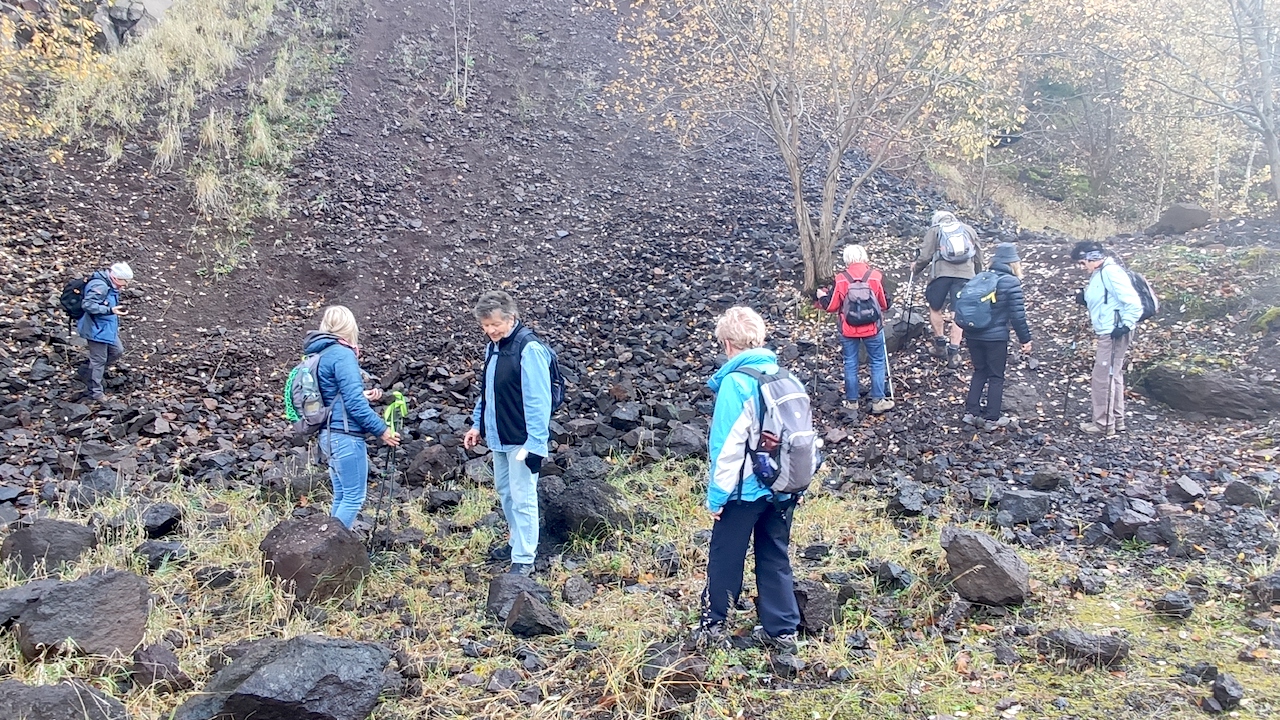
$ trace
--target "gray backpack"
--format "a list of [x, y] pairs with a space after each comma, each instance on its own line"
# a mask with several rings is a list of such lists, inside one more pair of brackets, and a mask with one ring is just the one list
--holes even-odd
[[962, 223], [955, 221], [938, 226], [937, 238], [939, 259], [949, 263], [958, 264], [966, 263], [976, 255], [976, 248], [972, 239]]
[[785, 369], [779, 368], [776, 373], [767, 375], [751, 368], [740, 368], [736, 370], [758, 381], [761, 409], [761, 433], [754, 448], [748, 443], [745, 465], [748, 460], [758, 480], [775, 494], [799, 494], [807, 490], [819, 466], [817, 435], [814, 430], [810, 400], [804, 385]]
[[327, 425], [332, 409], [324, 404], [319, 387], [318, 364], [324, 351], [307, 355], [291, 371], [286, 380], [284, 393], [285, 416], [292, 424], [294, 433], [301, 438], [317, 434]]

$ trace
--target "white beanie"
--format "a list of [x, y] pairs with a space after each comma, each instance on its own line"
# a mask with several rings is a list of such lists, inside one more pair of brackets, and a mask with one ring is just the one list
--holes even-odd
[[132, 281], [134, 277], [133, 271], [127, 263], [122, 261], [113, 264], [110, 268], [111, 275], [120, 280], [128, 281]]
[[955, 221], [955, 216], [951, 212], [943, 210], [939, 210], [934, 212], [931, 219], [931, 224], [937, 226], [951, 221]]

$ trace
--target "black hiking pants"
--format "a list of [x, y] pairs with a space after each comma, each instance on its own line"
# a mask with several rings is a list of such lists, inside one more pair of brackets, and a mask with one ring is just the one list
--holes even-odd
[[[990, 420], [997, 420], [1001, 416], [1003, 387], [1007, 362], [1008, 340], [996, 341], [983, 341], [966, 338], [974, 368], [965, 406], [966, 412]], [[987, 403], [984, 411], [981, 402], [984, 385], [987, 390]]]
[[791, 512], [781, 512], [768, 497], [751, 502], [730, 501], [723, 507], [721, 517], [714, 525], [709, 551], [706, 595], [704, 599], [703, 620], [707, 624], [727, 621], [730, 606], [735, 605], [742, 590], [745, 560], [748, 546], [754, 536], [755, 544], [755, 572], [758, 595], [757, 611], [765, 632], [772, 636], [795, 633], [801, 619], [794, 592], [794, 582], [788, 553], [791, 527]]

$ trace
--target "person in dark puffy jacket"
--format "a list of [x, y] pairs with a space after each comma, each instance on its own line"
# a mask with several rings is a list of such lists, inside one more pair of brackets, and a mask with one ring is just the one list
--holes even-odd
[[81, 304], [84, 313], [77, 322], [76, 333], [86, 340], [88, 348], [88, 358], [77, 370], [77, 378], [87, 386], [80, 398], [99, 402], [106, 401], [103, 385], [105, 370], [108, 366], [115, 364], [125, 351], [119, 337], [119, 318], [128, 314], [120, 302], [120, 291], [126, 288], [135, 276], [127, 262], [116, 262], [109, 269], [99, 271], [90, 276], [83, 289]]
[[309, 332], [304, 342], [304, 354], [322, 353], [317, 368], [319, 388], [323, 404], [331, 410], [329, 420], [320, 433], [319, 445], [327, 460], [334, 494], [331, 514], [350, 529], [366, 499], [369, 465], [365, 435], [378, 435], [387, 446], [398, 446], [400, 438], [370, 406], [370, 401], [378, 401], [382, 395], [380, 388], [365, 390], [359, 363], [358, 327], [352, 312], [344, 306], [331, 306], [325, 309], [318, 331]]
[[894, 402], [886, 393], [887, 358], [882, 320], [858, 326], [850, 326], [843, 314], [842, 310], [851, 282], [865, 281], [881, 314], [890, 307], [883, 286], [882, 273], [870, 266], [867, 252], [862, 245], [852, 244], [845, 247], [842, 254], [847, 269], [836, 276], [834, 288], [830, 291], [824, 288], [818, 290], [817, 305], [828, 313], [841, 312], [840, 322], [845, 391], [844, 402], [847, 410], [856, 410], [859, 397], [858, 375], [861, 349], [866, 348], [870, 369], [872, 414], [880, 414], [894, 407]]
[[[1031, 334], [1027, 322], [1021, 278], [1023, 273], [1016, 246], [1011, 243], [1000, 243], [992, 256], [990, 270], [998, 274], [995, 303], [992, 309], [994, 322], [987, 328], [963, 331], [964, 340], [967, 345], [974, 368], [965, 405], [964, 423], [989, 429], [1008, 424], [1009, 420], [1001, 415], [1003, 390], [1011, 325], [1025, 353], [1031, 352]], [[988, 396], [985, 408], [981, 403], [984, 387]]]

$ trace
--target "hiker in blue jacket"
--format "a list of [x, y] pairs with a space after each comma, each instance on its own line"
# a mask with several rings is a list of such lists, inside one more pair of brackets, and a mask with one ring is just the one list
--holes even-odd
[[1079, 427], [1083, 432], [1110, 436], [1125, 430], [1125, 386], [1123, 372], [1125, 356], [1129, 347], [1132, 333], [1143, 313], [1142, 300], [1124, 268], [1108, 255], [1100, 243], [1082, 240], [1073, 247], [1072, 256], [1091, 276], [1078, 300], [1088, 308], [1092, 328], [1097, 338], [1091, 382], [1092, 419], [1081, 423]]
[[88, 348], [88, 358], [77, 370], [76, 376], [86, 387], [80, 398], [100, 402], [106, 401], [103, 382], [106, 367], [115, 364], [123, 354], [123, 346], [119, 336], [119, 319], [128, 313], [120, 302], [120, 293], [135, 277], [127, 262], [116, 262], [108, 269], [95, 272], [88, 280], [83, 288], [81, 304], [84, 313], [77, 322], [76, 333], [86, 340]]
[[746, 459], [748, 442], [754, 444], [760, 433], [761, 412], [758, 381], [736, 369], [751, 368], [768, 375], [779, 371], [775, 353], [763, 347], [766, 331], [764, 320], [757, 312], [745, 307], [732, 307], [717, 321], [716, 337], [729, 360], [707, 382], [717, 397], [709, 435], [710, 474], [705, 505], [715, 522], [712, 533], [700, 632], [706, 637], [723, 636], [730, 608], [736, 603], [741, 592], [747, 548], [753, 537], [755, 542], [755, 573], [759, 600], [757, 608], [767, 644], [794, 653], [796, 631], [800, 620], [789, 556], [792, 497], [773, 498], [771, 489], [759, 482]]
[[[964, 423], [989, 429], [1009, 425], [1009, 419], [1002, 416], [1002, 398], [1011, 325], [1016, 334], [1023, 353], [1031, 353], [1031, 333], [1027, 321], [1021, 280], [1023, 272], [1016, 245], [1012, 243], [1000, 243], [996, 248], [991, 260], [990, 271], [997, 274], [991, 326], [980, 329], [964, 329], [963, 334], [974, 368], [965, 404]], [[980, 403], [985, 386], [987, 401], [985, 407]]]
[[511, 563], [508, 572], [528, 576], [533, 574], [539, 535], [539, 512], [537, 486], [540, 470], [549, 453], [549, 428], [552, 404], [551, 395], [550, 352], [521, 322], [515, 300], [504, 291], [490, 291], [481, 295], [472, 312], [489, 340], [486, 350], [481, 396], [471, 416], [471, 427], [464, 435], [464, 447], [470, 449], [483, 441], [492, 452], [495, 485], [510, 533]]
[[382, 397], [381, 389], [364, 390], [359, 362], [358, 326], [352, 312], [344, 306], [330, 306], [324, 311], [318, 331], [309, 332], [304, 342], [304, 354], [322, 353], [317, 368], [319, 390], [324, 405], [330, 408], [330, 417], [319, 438], [319, 446], [326, 457], [333, 489], [332, 515], [350, 529], [366, 499], [369, 466], [365, 435], [379, 436], [385, 445], [396, 447], [401, 439], [370, 406]]

